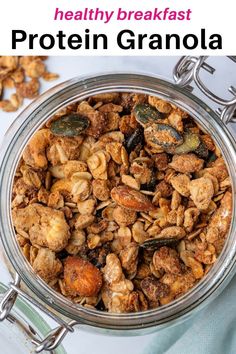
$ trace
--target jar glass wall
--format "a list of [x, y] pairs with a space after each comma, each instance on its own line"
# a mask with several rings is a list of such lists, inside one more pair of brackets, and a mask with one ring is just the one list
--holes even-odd
[[236, 168], [235, 164], [236, 158], [235, 143], [227, 128], [214, 113], [210, 108], [187, 91], [179, 88], [172, 84], [154, 77], [132, 74], [111, 74], [87, 78], [76, 78], [61, 84], [48, 91], [36, 100], [24, 111], [20, 115], [8, 131], [4, 140], [2, 148], [0, 179], [0, 202], [2, 206], [0, 213], [0, 231], [3, 244], [8, 258], [16, 271], [20, 276], [30, 292], [47, 306], [60, 315], [94, 327], [113, 331], [113, 333], [130, 335], [138, 332], [145, 333], [153, 327], [160, 329], [180, 321], [189, 316], [195, 311], [214, 298], [226, 285], [235, 273], [236, 250], [235, 227], [235, 203], [233, 203], [233, 214], [231, 228], [223, 250], [215, 264], [206, 276], [190, 291], [183, 296], [169, 304], [156, 309], [138, 313], [120, 314], [106, 313], [76, 305], [55, 291], [36, 275], [22, 253], [16, 239], [11, 219], [11, 194], [13, 179], [22, 151], [33, 134], [40, 127], [54, 114], [59, 110], [71, 103], [82, 100], [89, 96], [106, 92], [134, 92], [157, 96], [178, 106], [189, 113], [214, 140], [221, 150], [226, 161], [231, 178], [234, 196], [236, 180]]

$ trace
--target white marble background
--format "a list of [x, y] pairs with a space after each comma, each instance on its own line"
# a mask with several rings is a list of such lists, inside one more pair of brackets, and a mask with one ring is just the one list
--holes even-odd
[[[42, 84], [42, 92], [56, 84], [76, 76], [89, 74], [89, 75], [103, 72], [134, 71], [158, 75], [172, 80], [172, 69], [179, 57], [110, 57], [61, 57], [50, 57], [47, 62], [49, 71], [55, 72], [60, 74], [60, 78], [54, 82]], [[92, 334], [77, 330], [74, 334], [70, 334], [64, 341], [64, 346], [69, 354], [126, 354], [133, 353], [137, 354], [146, 353], [149, 344], [156, 335], [145, 335], [147, 336], [125, 338], [119, 337], [110, 337]], [[233, 83], [236, 87], [236, 65], [228, 59], [224, 57], [212, 58], [208, 60], [218, 69], [214, 79], [209, 73], [204, 73], [202, 77], [208, 85], [218, 93], [224, 97], [231, 97], [225, 93], [227, 89]], [[2, 141], [4, 134], [14, 119], [16, 119], [19, 112], [15, 113], [6, 113], [0, 112], [0, 141]], [[0, 281], [7, 284], [10, 278], [8, 273], [4, 265], [0, 253]], [[1, 345], [1, 334], [0, 336], [0, 352], [4, 354], [4, 349]], [[26, 101], [24, 107], [30, 102]]]

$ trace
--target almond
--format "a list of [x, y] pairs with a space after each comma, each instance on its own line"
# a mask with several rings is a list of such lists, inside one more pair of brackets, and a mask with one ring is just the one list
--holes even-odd
[[155, 209], [155, 207], [148, 198], [143, 194], [142, 193], [127, 186], [119, 186], [114, 188], [113, 188], [111, 192], [111, 196], [114, 201], [121, 206], [125, 208], [137, 211], [150, 211]]
[[102, 276], [100, 271], [90, 262], [78, 257], [68, 257], [65, 262], [64, 267], [64, 277], [65, 283], [69, 290], [79, 295], [88, 297], [92, 296], [96, 296], [100, 290], [102, 285]]

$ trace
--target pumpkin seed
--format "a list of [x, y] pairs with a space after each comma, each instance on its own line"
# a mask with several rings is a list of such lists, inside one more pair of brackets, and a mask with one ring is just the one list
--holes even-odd
[[181, 134], [175, 129], [171, 126], [166, 124], [153, 124], [144, 129], [144, 134], [146, 141], [150, 146], [155, 147], [160, 147], [164, 149], [165, 150], [171, 149], [180, 145], [183, 143], [183, 138]]
[[134, 109], [134, 114], [136, 119], [141, 125], [145, 127], [146, 124], [151, 123], [163, 118], [163, 114], [161, 113], [156, 109], [148, 104], [137, 104]]
[[134, 133], [129, 136], [126, 140], [125, 145], [127, 152], [129, 153], [132, 151], [139, 145], [143, 146], [144, 142], [143, 128], [139, 126], [134, 132]]
[[201, 141], [199, 135], [191, 132], [185, 132], [183, 138], [184, 139], [183, 144], [180, 145], [175, 148], [174, 151], [175, 154], [185, 154], [191, 152], [196, 152], [196, 151], [199, 147], [201, 145]]
[[202, 141], [200, 141], [200, 145], [198, 147], [195, 151], [196, 154], [200, 157], [206, 159], [208, 156], [209, 151], [208, 150], [206, 144]]
[[153, 251], [161, 247], [166, 246], [176, 246], [180, 241], [180, 239], [174, 238], [153, 238], [145, 240], [142, 244], [139, 245], [139, 246], [150, 251], [153, 250]]
[[54, 135], [72, 137], [80, 135], [83, 131], [87, 129], [90, 123], [89, 119], [87, 117], [74, 113], [71, 114], [62, 116], [57, 120], [52, 122], [51, 127], [51, 131]]

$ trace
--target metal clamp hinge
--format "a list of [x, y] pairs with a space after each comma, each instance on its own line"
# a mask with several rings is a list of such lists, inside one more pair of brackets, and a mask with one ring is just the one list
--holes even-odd
[[[215, 94], [208, 88], [204, 84], [200, 78], [199, 75], [201, 69], [205, 70], [211, 74], [214, 74], [215, 70], [212, 66], [206, 63], [207, 56], [196, 57], [192, 56], [184, 56], [179, 60], [174, 69], [173, 74], [174, 79], [177, 85], [184, 87], [189, 87], [191, 83], [195, 83], [199, 90], [203, 93], [209, 98], [213, 101], [219, 104], [223, 108], [219, 108], [215, 111], [220, 117], [224, 123], [234, 122], [235, 118], [233, 116], [236, 109], [236, 88], [230, 86], [228, 90], [233, 96], [233, 99], [227, 100], [221, 98]], [[236, 56], [229, 56], [230, 59], [236, 63]]]
[[17, 273], [13, 282], [9, 284], [9, 288], [5, 293], [0, 303], [0, 321], [5, 320], [10, 314], [18, 295], [19, 295], [25, 299], [59, 324], [59, 326], [49, 332], [47, 336], [43, 340], [33, 339], [32, 343], [36, 345], [35, 353], [39, 353], [44, 350], [45, 351], [51, 351], [60, 345], [62, 341], [68, 332], [74, 332], [74, 326], [79, 324], [78, 322], [73, 320], [69, 322], [63, 320], [47, 309], [39, 302], [23, 291], [20, 287], [21, 278]]

